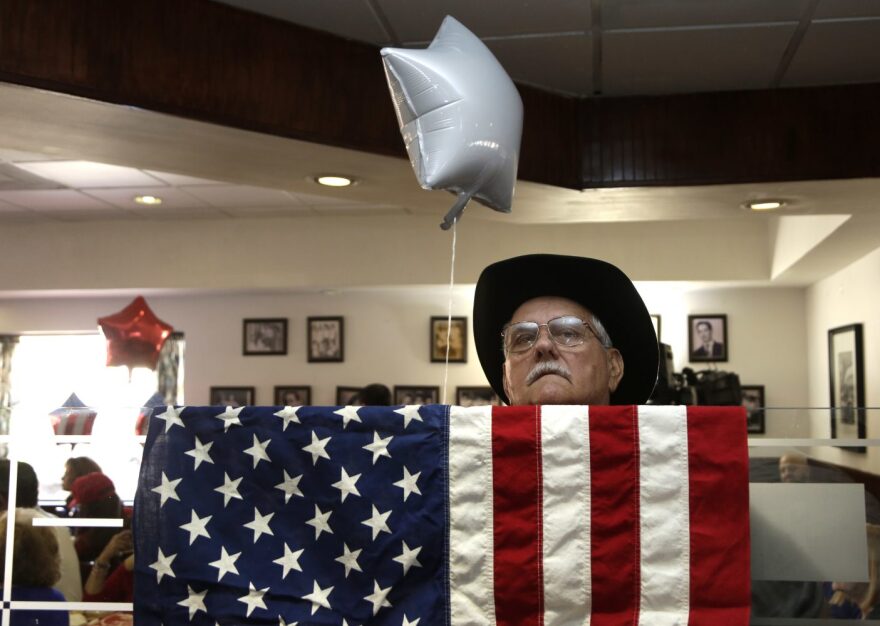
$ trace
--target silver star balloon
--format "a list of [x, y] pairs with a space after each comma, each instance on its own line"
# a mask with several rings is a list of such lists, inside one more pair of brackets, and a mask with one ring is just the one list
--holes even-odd
[[472, 198], [497, 211], [510, 213], [517, 168], [522, 129], [523, 108], [521, 99], [512, 81], [486, 46], [471, 32], [451, 16], [447, 16], [429, 47], [422, 50], [383, 48], [381, 54], [398, 121], [410, 160], [419, 183], [424, 189], [446, 189], [459, 197], [440, 226], [448, 230]]

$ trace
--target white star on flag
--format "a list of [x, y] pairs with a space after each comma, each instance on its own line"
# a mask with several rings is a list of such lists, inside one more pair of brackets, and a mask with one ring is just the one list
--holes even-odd
[[380, 608], [385, 607], [392, 607], [391, 603], [386, 599], [392, 587], [382, 588], [378, 585], [378, 581], [374, 581], [374, 592], [364, 598], [364, 600], [373, 604], [373, 615], [376, 615]]
[[317, 581], [313, 581], [313, 592], [309, 594], [305, 594], [303, 598], [312, 602], [311, 614], [314, 615], [320, 606], [327, 609], [331, 609], [328, 597], [334, 588], [333, 586], [323, 589], [318, 585]]
[[267, 609], [263, 597], [269, 589], [268, 587], [263, 589], [256, 589], [252, 583], [249, 583], [249, 591], [247, 595], [237, 599], [248, 606], [246, 616], [249, 617], [255, 608]]
[[167, 575], [173, 578], [176, 577], [171, 567], [172, 563], [176, 557], [176, 554], [164, 555], [160, 547], [158, 551], [157, 561], [156, 561], [148, 566], [156, 571], [157, 579], [157, 583], [162, 581], [163, 576]]
[[420, 618], [416, 618], [414, 621], [410, 621], [404, 613], [403, 623], [402, 621], [402, 626], [418, 626], [419, 622], [420, 622]]
[[411, 567], [423, 567], [417, 559], [417, 557], [421, 550], [421, 546], [411, 550], [405, 541], [402, 542], [402, 553], [398, 556], [393, 558], [394, 561], [400, 563], [403, 567], [403, 572], [405, 576], [410, 568]]
[[403, 489], [403, 499], [405, 502], [411, 493], [415, 493], [419, 495], [422, 495], [417, 483], [417, 481], [420, 476], [421, 472], [417, 472], [416, 474], [410, 474], [405, 465], [403, 468], [404, 474], [401, 480], [392, 484]]
[[279, 558], [272, 562], [283, 567], [282, 579], [286, 578], [290, 570], [294, 569], [301, 572], [303, 571], [298, 561], [299, 557], [303, 552], [303, 548], [292, 552], [288, 545], [284, 542], [284, 554]]
[[173, 499], [179, 501], [181, 500], [176, 493], [176, 486], [182, 481], [182, 477], [174, 480], [169, 480], [163, 470], [161, 474], [161, 484], [158, 486], [150, 490], [159, 494], [160, 494], [160, 508], [165, 504], [168, 499]]
[[283, 617], [279, 615], [279, 626], [298, 626], [299, 622], [298, 621], [289, 623], [290, 624], [286, 623]]
[[344, 565], [345, 569], [345, 577], [347, 578], [351, 570], [353, 569], [359, 572], [363, 572], [357, 561], [357, 559], [362, 551], [362, 549], [358, 549], [353, 551], [350, 550], [346, 543], [343, 543], [344, 549], [344, 553], [335, 559], [338, 562]]
[[209, 563], [209, 566], [214, 567], [218, 569], [218, 582], [228, 573], [239, 574], [235, 563], [241, 554], [241, 552], [230, 555], [225, 549], [225, 547], [221, 546], [221, 554], [219, 559], [213, 562]]
[[166, 421], [164, 432], [168, 432], [172, 426], [176, 425], [183, 428], [184, 424], [180, 418], [180, 415], [186, 407], [182, 407], [179, 409], [175, 409], [175, 407], [168, 405], [165, 412], [156, 416], [158, 418]]
[[358, 413], [360, 407], [350, 406], [346, 406], [338, 410], [334, 411], [334, 414], [342, 416], [343, 420], [343, 427], [344, 430], [351, 421], [356, 421], [362, 423], [362, 421]]
[[407, 405], [399, 409], [393, 411], [403, 416], [404, 420], [404, 428], [406, 428], [412, 420], [424, 421], [419, 413], [419, 409], [420, 405]]
[[393, 438], [390, 434], [387, 438], [380, 438], [378, 432], [374, 431], [374, 438], [372, 443], [363, 446], [363, 448], [373, 453], [373, 463], [374, 465], [380, 456], [385, 456], [391, 459], [391, 456], [387, 449], [387, 447]]
[[372, 539], [375, 540], [379, 533], [383, 531], [389, 533], [391, 532], [387, 524], [387, 520], [392, 511], [390, 510], [384, 513], [379, 512], [375, 505], [372, 505], [372, 517], [363, 521], [362, 524], [372, 528]]
[[341, 501], [344, 502], [347, 496], [352, 494], [357, 496], [361, 496], [355, 484], [362, 474], [357, 474], [353, 476], [349, 476], [344, 468], [341, 468], [341, 475], [340, 480], [331, 485], [341, 491]]
[[196, 592], [187, 584], [187, 589], [188, 597], [184, 600], [179, 601], [177, 604], [188, 608], [190, 622], [196, 613], [200, 610], [207, 613], [206, 607], [204, 601], [205, 596], [209, 590], [206, 589], [201, 592]]
[[326, 532], [333, 535], [333, 532], [329, 525], [328, 520], [333, 511], [328, 511], [325, 513], [321, 512], [317, 504], [315, 506], [315, 517], [306, 521], [307, 524], [312, 525], [315, 529], [315, 539], [317, 540], [321, 533], [322, 532]]
[[255, 544], [262, 534], [274, 535], [273, 531], [269, 528], [269, 523], [274, 515], [274, 512], [268, 514], [264, 516], [255, 508], [254, 511], [255, 515], [255, 519], [251, 522], [244, 524], [244, 526], [253, 530], [254, 534], [254, 542]]
[[194, 469], [197, 469], [202, 461], [212, 464], [214, 463], [209, 454], [210, 449], [213, 445], [213, 442], [208, 442], [207, 444], [203, 444], [198, 437], [195, 437], [194, 448], [190, 450], [185, 451], [185, 454], [194, 458]]
[[300, 407], [285, 406], [282, 410], [273, 414], [283, 420], [283, 426], [282, 431], [286, 431], [286, 429], [290, 423], [301, 423], [298, 417], [297, 413]]
[[233, 498], [239, 499], [243, 499], [239, 493], [237, 488], [242, 479], [241, 477], [232, 481], [226, 472], [224, 473], [224, 484], [214, 489], [216, 491], [224, 495], [224, 509], [228, 504], [229, 500]]
[[253, 446], [244, 450], [244, 453], [253, 456], [253, 467], [256, 468], [259, 462], [263, 460], [269, 462], [270, 460], [266, 450], [272, 439], [268, 439], [264, 442], [259, 441], [255, 433], [253, 436]]
[[296, 496], [304, 497], [298, 486], [303, 474], [293, 477], [291, 477], [285, 469], [284, 472], [284, 481], [275, 486], [275, 488], [283, 491], [285, 495], [285, 503], [287, 503], [292, 495], [298, 495]]
[[316, 465], [318, 458], [331, 459], [325, 448], [332, 437], [328, 437], [324, 439], [319, 439], [314, 431], [312, 431], [311, 435], [312, 443], [301, 448], [312, 455], [313, 465]]
[[227, 406], [224, 412], [215, 416], [218, 419], [224, 422], [224, 432], [227, 432], [229, 427], [232, 425], [242, 425], [238, 416], [245, 407], [234, 408], [230, 406]]
[[180, 526], [181, 529], [188, 531], [190, 535], [189, 544], [192, 545], [196, 538], [200, 536], [210, 539], [210, 535], [205, 528], [207, 524], [213, 516], [209, 515], [203, 518], [199, 518], [199, 517], [193, 508], [191, 511], [191, 521]]

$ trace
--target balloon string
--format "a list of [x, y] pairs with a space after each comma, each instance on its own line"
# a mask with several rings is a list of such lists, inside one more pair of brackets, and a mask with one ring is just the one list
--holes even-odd
[[454, 216], [452, 224], [452, 240], [451, 255], [450, 282], [448, 300], [447, 330], [446, 341], [446, 349], [444, 373], [443, 390], [442, 404], [447, 404], [447, 398], [448, 378], [452, 314], [454, 275], [456, 244], [456, 235], [458, 216]]

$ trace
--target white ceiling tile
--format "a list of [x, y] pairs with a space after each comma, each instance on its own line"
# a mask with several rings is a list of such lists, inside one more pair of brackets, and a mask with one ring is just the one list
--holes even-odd
[[383, 29], [375, 18], [366, 0], [295, 0], [284, 2], [276, 0], [217, 0], [224, 4], [298, 24], [314, 29], [333, 33], [345, 38], [382, 45], [386, 43]]
[[138, 169], [87, 161], [41, 161], [39, 162], [15, 162], [15, 166], [41, 177], [57, 182], [72, 188], [89, 187], [114, 187], [157, 186], [161, 182]]
[[780, 59], [794, 30], [795, 25], [775, 25], [777, 26], [712, 28], [670, 31], [666, 30], [606, 33], [603, 38], [603, 94], [610, 95], [659, 94], [757, 89], [767, 88], [772, 80]]
[[49, 190], [0, 191], [0, 201], [37, 211], [99, 210], [112, 211], [113, 207], [97, 199], [74, 190], [66, 189]]
[[295, 205], [286, 207], [260, 207], [240, 208], [232, 207], [223, 209], [223, 213], [229, 216], [238, 217], [254, 217], [258, 218], [273, 217], [286, 217], [293, 216], [314, 215], [314, 211], [311, 207], [303, 205]]
[[331, 205], [357, 205], [362, 203], [349, 198], [342, 192], [337, 196], [297, 193], [289, 192], [291, 196], [303, 204], [308, 206]]
[[143, 218], [164, 220], [187, 219], [228, 219], [228, 217], [224, 212], [217, 208], [204, 206], [198, 207], [189, 207], [171, 208], [167, 207], [163, 204], [158, 207], [140, 207], [127, 212], [131, 214]]
[[602, 25], [604, 29], [620, 29], [756, 23], [791, 21], [799, 22], [810, 0], [615, 0], [602, 3]]
[[487, 45], [514, 81], [535, 86], [550, 91], [587, 96], [592, 95], [592, 39], [584, 34], [574, 36], [555, 36], [524, 39], [509, 39], [488, 41]]
[[51, 218], [57, 221], [106, 221], [129, 220], [138, 219], [138, 216], [120, 209], [112, 208], [108, 211], [84, 210], [56, 211], [50, 210], [40, 212], [40, 214]]
[[297, 200], [289, 194], [280, 190], [249, 186], [225, 185], [215, 186], [188, 186], [181, 188], [186, 192], [195, 196], [216, 207], [236, 207], [240, 208], [257, 207], [286, 206], [298, 204]]
[[782, 86], [799, 86], [867, 82], [880, 82], [880, 19], [824, 22], [813, 22], [807, 31], [783, 79]]
[[587, 31], [591, 28], [590, 3], [583, 0], [522, 0], [515, 2], [508, 0], [448, 0], [444, 2], [422, 2], [415, 11], [412, 0], [377, 0], [401, 41], [405, 42], [428, 41], [432, 40], [446, 15], [451, 15], [479, 37], [515, 36], [524, 34]]
[[81, 190], [83, 193], [118, 207], [128, 209], [150, 210], [151, 206], [139, 204], [133, 199], [137, 196], [150, 195], [162, 198], [162, 204], [156, 207], [172, 208], [204, 206], [206, 202], [181, 189], [170, 187], [137, 187], [135, 188], [93, 189], [86, 188]]
[[146, 173], [162, 182], [172, 185], [178, 186], [191, 185], [212, 185], [223, 184], [222, 181], [211, 180], [179, 174], [149, 170], [144, 170]]
[[880, 3], [876, 0], [820, 0], [814, 15], [814, 19], [837, 18], [880, 17]]
[[328, 216], [336, 215], [341, 216], [368, 216], [391, 215], [405, 215], [409, 213], [402, 207], [393, 206], [371, 205], [365, 205], [361, 207], [343, 206], [334, 207], [332, 206], [321, 206], [314, 209], [318, 214]]

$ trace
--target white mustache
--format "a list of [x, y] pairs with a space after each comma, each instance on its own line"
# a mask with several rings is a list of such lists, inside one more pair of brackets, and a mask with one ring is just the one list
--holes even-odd
[[555, 374], [563, 377], [570, 382], [572, 374], [569, 369], [559, 362], [553, 361], [541, 361], [533, 367], [527, 376], [525, 384], [530, 385], [542, 376], [549, 374]]

